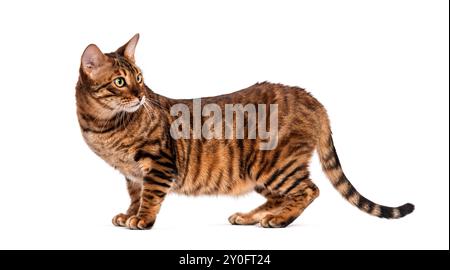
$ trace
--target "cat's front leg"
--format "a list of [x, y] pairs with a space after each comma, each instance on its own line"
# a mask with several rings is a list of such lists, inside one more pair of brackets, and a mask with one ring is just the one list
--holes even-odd
[[171, 175], [159, 170], [153, 169], [144, 177], [143, 181], [140, 199], [140, 205], [137, 214], [132, 216], [127, 219], [126, 223], [126, 227], [130, 229], [150, 229], [153, 225], [162, 203], [166, 195], [169, 191], [172, 186], [172, 179]]
[[115, 226], [119, 226], [124, 227], [128, 218], [133, 215], [136, 215], [138, 212], [140, 204], [141, 189], [142, 185], [131, 180], [127, 178], [126, 179], [127, 189], [130, 197], [130, 201], [131, 201], [128, 209], [124, 215], [124, 213], [120, 213], [113, 217], [112, 222]]

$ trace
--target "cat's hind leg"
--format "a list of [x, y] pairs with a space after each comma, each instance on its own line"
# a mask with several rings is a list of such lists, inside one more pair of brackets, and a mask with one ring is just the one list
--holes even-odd
[[260, 174], [256, 184], [261, 190], [262, 195], [267, 197], [267, 193], [271, 196], [278, 196], [279, 206], [269, 211], [259, 222], [262, 227], [273, 228], [286, 227], [296, 219], [313, 200], [319, 196], [319, 190], [315, 184], [311, 181], [309, 173], [308, 166], [312, 153], [312, 147], [302, 143], [302, 147], [291, 155], [296, 159], [284, 160], [279, 166], [275, 166], [266, 173]]
[[301, 181], [296, 188], [288, 191], [289, 187], [282, 192], [269, 190], [269, 189], [260, 187], [256, 188], [256, 191], [268, 199], [264, 204], [253, 210], [247, 213], [235, 213], [229, 217], [229, 222], [234, 225], [253, 225], [259, 223], [262, 227], [271, 228], [276, 228], [285, 227], [294, 221], [319, 194], [319, 190], [311, 180], [307, 179]]
[[253, 225], [258, 223], [267, 215], [280, 208], [284, 200], [281, 196], [274, 195], [269, 192], [268, 191], [266, 195], [261, 189], [256, 189], [257, 192], [261, 193], [268, 199], [265, 203], [253, 210], [247, 213], [241, 213], [239, 212], [232, 215], [228, 218], [229, 222], [234, 225]]
[[115, 226], [125, 227], [126, 226], [126, 222], [129, 217], [133, 215], [136, 215], [139, 209], [140, 203], [140, 197], [142, 185], [138, 183], [136, 183], [128, 179], [126, 179], [127, 188], [130, 198], [131, 201], [128, 209], [124, 215], [124, 213], [120, 213], [113, 217], [112, 222]]
[[310, 155], [305, 155], [296, 160], [286, 161], [285, 165], [278, 168], [274, 168], [261, 176], [257, 182], [255, 190], [262, 195], [267, 198], [267, 202], [249, 213], [237, 213], [229, 217], [230, 223], [237, 225], [248, 225], [260, 223], [261, 227], [285, 227], [294, 221], [315, 198], [319, 196], [319, 190], [315, 184], [310, 179], [307, 165]]
[[275, 228], [286, 227], [291, 223], [311, 204], [313, 200], [319, 196], [319, 190], [317, 186], [309, 179], [302, 179], [300, 182], [298, 178], [295, 182], [296, 188], [288, 188], [281, 192], [282, 200], [281, 204], [279, 208], [264, 216], [260, 221], [260, 226], [268, 228]]

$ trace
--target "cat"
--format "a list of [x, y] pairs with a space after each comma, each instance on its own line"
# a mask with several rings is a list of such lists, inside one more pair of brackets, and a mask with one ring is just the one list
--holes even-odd
[[[349, 181], [343, 172], [332, 138], [329, 120], [325, 109], [311, 94], [300, 88], [264, 82], [230, 94], [200, 99], [204, 107], [210, 103], [223, 110], [229, 104], [255, 105], [260, 104], [275, 104], [277, 108], [277, 146], [270, 150], [260, 149], [265, 140], [258, 137], [250, 139], [248, 130], [243, 139], [231, 138], [195, 138], [191, 136], [175, 139], [170, 128], [178, 118], [179, 114], [173, 114], [170, 109], [178, 103], [192, 111], [195, 102], [191, 99], [171, 99], [158, 94], [145, 85], [142, 71], [135, 63], [135, 49], [139, 39], [138, 33], [115, 52], [105, 54], [94, 44], [89, 45], [82, 54], [76, 91], [77, 115], [83, 138], [91, 150], [124, 175], [131, 202], [127, 211], [116, 215], [111, 222], [115, 225], [133, 229], [151, 229], [166, 195], [171, 192], [189, 195], [216, 195], [220, 194], [237, 195], [255, 191], [267, 199], [266, 203], [247, 213], [235, 213], [229, 217], [229, 223], [237, 225], [250, 225], [259, 224], [263, 227], [272, 228], [285, 227], [294, 221], [319, 195], [319, 189], [310, 178], [308, 167], [313, 151], [317, 151], [323, 170], [338, 192], [353, 205], [365, 212], [381, 218], [400, 218], [414, 211], [414, 206], [408, 203], [398, 207], [388, 207], [377, 204], [362, 196]], [[194, 134], [193, 116], [189, 115], [186, 123], [189, 128], [187, 135]], [[249, 129], [250, 117], [246, 113], [243, 126]], [[236, 124], [230, 128], [237, 133]], [[203, 114], [202, 123], [207, 118]]]

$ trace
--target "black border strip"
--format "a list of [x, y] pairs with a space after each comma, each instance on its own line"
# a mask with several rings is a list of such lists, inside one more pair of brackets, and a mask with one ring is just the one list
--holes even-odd
[[[385, 251], [381, 250], [371, 251], [329, 251], [259, 250], [193, 250], [189, 251], [183, 250], [157, 250], [153, 251], [135, 250], [128, 250], [124, 251], [114, 250], [109, 251], [99, 250], [38, 250], [10, 251], [4, 250], [0, 252], [0, 257], [3, 265], [9, 265], [8, 260], [15, 268], [30, 264], [35, 267], [39, 265], [46, 266], [54, 266], [60, 268], [74, 267], [84, 269], [91, 269], [91, 267], [104, 267], [110, 265], [114, 267], [129, 267], [136, 264], [146, 266], [150, 269], [156, 269], [161, 265], [165, 269], [224, 269], [247, 268], [282, 269], [287, 267], [295, 269], [303, 269], [311, 267], [322, 269], [372, 268], [377, 267], [382, 269], [396, 267], [403, 269], [409, 265], [414, 269], [429, 269], [434, 265], [440, 268], [448, 264], [448, 257], [450, 253], [448, 250], [432, 251]], [[208, 268], [206, 257], [213, 258]], [[189, 260], [190, 264], [182, 264], [183, 258]], [[204, 264], [191, 264], [193, 260]]]

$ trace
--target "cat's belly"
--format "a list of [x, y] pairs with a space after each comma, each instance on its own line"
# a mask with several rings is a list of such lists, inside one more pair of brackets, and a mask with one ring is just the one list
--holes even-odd
[[178, 194], [198, 196], [196, 195], [226, 195], [237, 196], [241, 195], [246, 194], [254, 190], [255, 186], [255, 182], [250, 180], [241, 180], [230, 182], [226, 182], [222, 184], [217, 185], [217, 182], [212, 179], [196, 179], [196, 180], [187, 178], [183, 180], [179, 179], [175, 181], [175, 184], [170, 191]]

